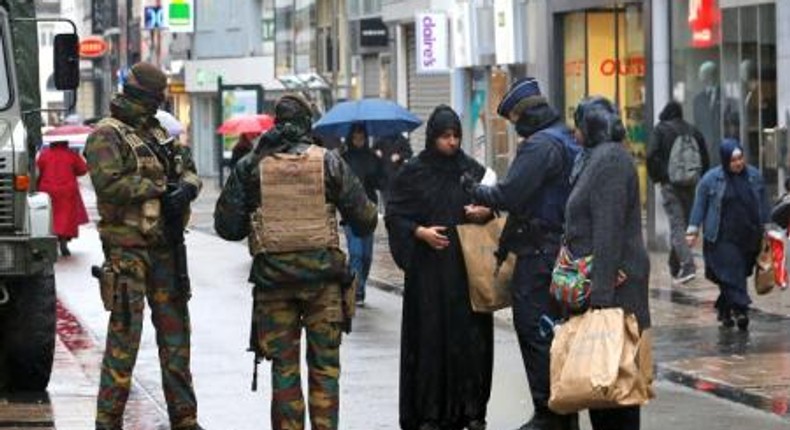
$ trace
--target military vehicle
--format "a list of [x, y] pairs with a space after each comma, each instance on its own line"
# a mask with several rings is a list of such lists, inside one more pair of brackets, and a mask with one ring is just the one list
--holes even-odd
[[[51, 231], [51, 207], [48, 195], [36, 192], [36, 154], [41, 145], [41, 114], [47, 109], [41, 109], [38, 76], [39, 46], [34, 2], [30, 0], [0, 0], [0, 391], [40, 391], [47, 388], [52, 368], [55, 344], [56, 304], [54, 265], [57, 258], [57, 239]], [[60, 90], [75, 90], [79, 80], [78, 40], [74, 24], [64, 19], [43, 19], [39, 21], [64, 21], [71, 24], [74, 33], [56, 34], [54, 41], [55, 86]]]

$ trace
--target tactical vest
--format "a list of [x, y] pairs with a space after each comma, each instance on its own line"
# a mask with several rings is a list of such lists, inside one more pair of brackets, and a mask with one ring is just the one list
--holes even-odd
[[[119, 235], [118, 228], [128, 227], [133, 230], [128, 238], [118, 238], [118, 242], [127, 245], [147, 245], [160, 239], [162, 234], [161, 203], [159, 198], [145, 200], [142, 204], [134, 203], [127, 205], [119, 205], [103, 202], [98, 202], [97, 207], [102, 223], [106, 225], [106, 230], [112, 230], [112, 234]], [[103, 119], [98, 123], [98, 127], [107, 126], [112, 128], [121, 136], [121, 140], [130, 147], [136, 161], [137, 169], [136, 173], [145, 178], [149, 179], [164, 189], [166, 185], [166, 179], [165, 168], [146, 144], [135, 132], [134, 128], [112, 117]], [[149, 130], [152, 136], [160, 142], [165, 141], [168, 136], [162, 128], [154, 127]], [[139, 233], [142, 240], [134, 240], [135, 233]]]
[[325, 149], [312, 144], [303, 154], [278, 153], [264, 158], [259, 162], [261, 198], [261, 204], [254, 214], [251, 221], [250, 250], [252, 254], [296, 252], [332, 248], [339, 248], [339, 242], [335, 206], [326, 202], [324, 162]]

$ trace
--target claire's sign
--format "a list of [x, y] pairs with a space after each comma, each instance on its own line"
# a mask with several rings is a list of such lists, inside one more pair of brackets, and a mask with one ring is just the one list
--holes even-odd
[[449, 71], [448, 47], [449, 48], [447, 14], [440, 12], [416, 13], [415, 23], [416, 38], [416, 72], [420, 74], [445, 73]]

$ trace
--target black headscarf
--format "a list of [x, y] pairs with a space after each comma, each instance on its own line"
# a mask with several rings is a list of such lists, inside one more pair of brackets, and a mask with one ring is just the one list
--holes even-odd
[[595, 96], [584, 99], [578, 106], [574, 114], [575, 127], [580, 130], [584, 138], [584, 146], [590, 148], [605, 142], [620, 142], [625, 139], [626, 132], [617, 108], [612, 102], [605, 98], [600, 96]]
[[439, 137], [449, 130], [454, 130], [460, 139], [462, 139], [462, 128], [460, 119], [453, 109], [445, 105], [439, 105], [433, 112], [429, 118], [426, 127], [426, 134], [425, 149], [419, 154], [419, 158], [423, 161], [437, 168], [459, 174], [467, 167], [465, 164], [467, 158], [464, 153], [460, 148], [452, 155], [448, 155], [441, 152], [437, 149], [436, 144]]

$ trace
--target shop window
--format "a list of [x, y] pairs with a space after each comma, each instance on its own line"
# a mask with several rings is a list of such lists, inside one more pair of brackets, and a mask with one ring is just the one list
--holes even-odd
[[504, 177], [514, 156], [514, 142], [509, 133], [508, 121], [497, 114], [497, 106], [507, 92], [511, 78], [507, 71], [498, 67], [493, 68], [473, 68], [471, 78], [472, 84], [469, 105], [470, 148], [466, 148], [473, 157], [482, 164], [489, 166], [496, 172], [499, 177]]
[[719, 163], [719, 147], [722, 139], [727, 137], [739, 139], [744, 148], [748, 162], [762, 170], [772, 193], [776, 192], [776, 180], [779, 154], [770, 137], [777, 124], [776, 65], [776, 24], [775, 5], [767, 4], [737, 7], [724, 7], [716, 0], [672, 2], [671, 25], [672, 39], [672, 73], [673, 97], [684, 104], [686, 119], [700, 129], [704, 136], [713, 166]]

